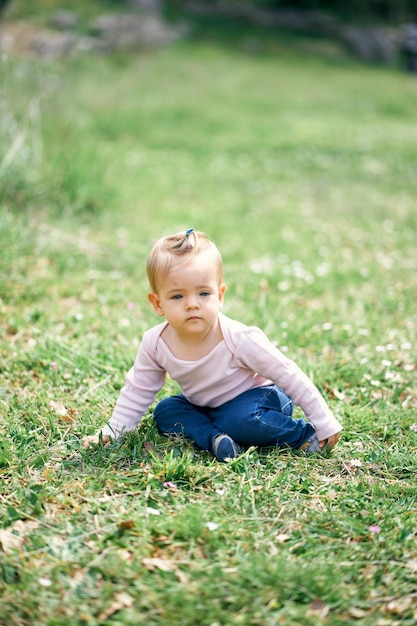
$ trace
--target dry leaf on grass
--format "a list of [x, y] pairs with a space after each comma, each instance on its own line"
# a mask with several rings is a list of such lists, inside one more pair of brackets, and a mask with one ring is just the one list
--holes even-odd
[[24, 542], [25, 538], [21, 536], [16, 535], [7, 529], [0, 529], [0, 545], [4, 553], [9, 553], [15, 550], [20, 550]]
[[404, 564], [406, 568], [410, 569], [413, 572], [417, 572], [417, 558], [412, 559]]
[[123, 532], [124, 531], [133, 529], [136, 525], [134, 521], [132, 520], [123, 520], [119, 522], [118, 525], [119, 530]]
[[23, 546], [27, 535], [34, 530], [39, 527], [39, 522], [30, 520], [26, 521], [18, 520], [9, 528], [5, 529], [0, 529], [0, 545], [3, 552], [8, 553], [12, 552], [14, 550], [20, 550]]
[[126, 549], [121, 548], [117, 550], [117, 554], [119, 558], [125, 562], [131, 562], [134, 557], [134, 553], [133, 553]]
[[39, 527], [40, 525], [39, 521], [35, 520], [17, 520], [9, 529], [18, 533], [26, 535]]
[[400, 615], [406, 612], [410, 607], [412, 603], [412, 598], [409, 596], [404, 596], [402, 597], [396, 598], [388, 602], [385, 606], [383, 610], [384, 612], [396, 615]]
[[147, 569], [151, 571], [158, 569], [162, 571], [168, 572], [172, 572], [178, 570], [178, 564], [173, 560], [156, 557], [152, 558], [142, 558], [142, 565]]
[[57, 416], [61, 417], [64, 422], [70, 422], [76, 420], [76, 411], [70, 407], [68, 410], [62, 402], [58, 401], [51, 400], [49, 403], [49, 407]]
[[323, 385], [327, 392], [329, 396], [333, 399], [337, 399], [341, 401], [347, 401], [345, 393], [344, 393], [340, 391], [335, 387], [331, 387], [331, 385], [325, 381]]
[[68, 412], [66, 408], [63, 403], [59, 401], [55, 401], [51, 400], [49, 404], [50, 409], [57, 415], [62, 417], [67, 415]]
[[112, 603], [106, 610], [102, 612], [98, 618], [98, 622], [104, 622], [113, 615], [117, 612], [125, 608], [127, 608], [133, 605], [133, 598], [128, 594], [124, 592], [119, 592], [121, 593], [116, 594]]
[[189, 583], [187, 575], [179, 568], [179, 564], [175, 561], [170, 559], [155, 557], [151, 558], [145, 558], [141, 561], [143, 566], [150, 571], [160, 570], [167, 572], [173, 572], [181, 583], [185, 585]]
[[306, 613], [307, 616], [314, 616], [322, 619], [326, 618], [329, 612], [330, 608], [328, 605], [319, 598], [317, 598], [310, 603], [308, 609]]

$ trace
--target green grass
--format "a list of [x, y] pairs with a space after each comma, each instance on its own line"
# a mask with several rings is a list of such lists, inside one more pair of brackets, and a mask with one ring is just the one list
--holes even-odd
[[[0, 218], [1, 279], [0, 460], [0, 624], [27, 626], [178, 624], [186, 626], [358, 624], [366, 626], [416, 623], [416, 451], [416, 302], [417, 82], [399, 71], [357, 65], [342, 56], [330, 56], [317, 41], [317, 54], [298, 54], [296, 46], [265, 39], [258, 54], [246, 54], [241, 48], [193, 40], [153, 54], [112, 58], [81, 58], [49, 64], [27, 59], [2, 59]], [[189, 225], [208, 232], [222, 250], [228, 287], [224, 312], [249, 324], [256, 323], [310, 374], [345, 427], [339, 444], [329, 458], [306, 458], [291, 452], [252, 449], [235, 462], [223, 466], [185, 443], [165, 441], [157, 435], [150, 415], [144, 419], [141, 429], [107, 449], [83, 450], [80, 441], [108, 418], [144, 330], [157, 321], [147, 302], [144, 263], [153, 239]], [[160, 396], [176, 391], [170, 382]]]

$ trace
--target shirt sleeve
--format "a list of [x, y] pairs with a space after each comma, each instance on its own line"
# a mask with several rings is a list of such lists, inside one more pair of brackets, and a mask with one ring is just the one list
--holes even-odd
[[310, 422], [314, 425], [319, 440], [324, 440], [340, 431], [342, 427], [327, 405], [323, 397], [310, 379], [299, 367], [296, 363], [284, 355], [279, 349], [275, 347], [261, 330], [255, 327], [246, 327], [237, 344], [235, 356], [245, 366], [271, 381], [286, 392], [293, 402], [301, 408]]
[[99, 432], [104, 435], [116, 438], [123, 433], [134, 430], [164, 384], [166, 372], [156, 361], [151, 336], [148, 330], [144, 335], [133, 366], [127, 374], [125, 384], [121, 390], [110, 420]]

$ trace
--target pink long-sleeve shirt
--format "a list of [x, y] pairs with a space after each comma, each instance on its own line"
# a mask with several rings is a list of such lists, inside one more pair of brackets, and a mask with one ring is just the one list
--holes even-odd
[[133, 366], [127, 374], [125, 384], [121, 391], [109, 423], [101, 430], [102, 434], [117, 437], [123, 432], [133, 430], [155, 399], [156, 395], [163, 385], [167, 374], [178, 383], [185, 397], [193, 404], [198, 406], [217, 407], [250, 389], [274, 383], [285, 391], [302, 410], [315, 427], [319, 440], [324, 440], [340, 431], [342, 427], [329, 408], [317, 388], [303, 371], [272, 344], [265, 334], [258, 327], [250, 327], [220, 314], [219, 319], [223, 340], [207, 355], [195, 361], [182, 360], [174, 356], [161, 336], [168, 323], [164, 322], [145, 332]]

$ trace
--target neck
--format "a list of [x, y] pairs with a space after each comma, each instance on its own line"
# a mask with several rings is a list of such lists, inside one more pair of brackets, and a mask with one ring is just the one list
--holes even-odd
[[222, 341], [223, 337], [221, 331], [219, 321], [214, 325], [201, 334], [183, 334], [176, 332], [169, 324], [163, 334], [164, 340], [174, 355], [178, 358], [186, 360], [197, 360], [204, 357], [212, 351], [216, 345]]

